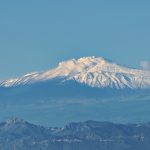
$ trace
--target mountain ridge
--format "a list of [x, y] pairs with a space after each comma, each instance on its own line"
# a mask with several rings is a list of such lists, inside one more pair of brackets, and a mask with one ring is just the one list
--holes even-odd
[[[144, 149], [145, 150], [149, 150], [150, 144], [150, 123], [128, 124], [123, 124], [108, 122], [100, 122], [91, 120], [83, 122], [73, 122], [68, 124], [63, 127], [46, 127], [33, 124], [23, 120], [17, 119], [10, 119], [9, 121], [5, 121], [0, 123], [0, 149], [7, 150], [12, 150], [12, 146], [14, 149], [21, 150], [29, 149], [36, 150], [60, 150], [64, 149], [71, 150], [84, 150], [82, 149], [90, 150], [92, 149], [97, 150], [101, 149], [102, 150], [109, 150], [107, 149], [116, 150], [140, 150]], [[9, 126], [8, 123], [9, 122]]]

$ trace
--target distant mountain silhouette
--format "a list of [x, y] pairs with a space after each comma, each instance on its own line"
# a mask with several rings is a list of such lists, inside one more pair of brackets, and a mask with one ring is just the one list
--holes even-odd
[[18, 150], [76, 150], [121, 150], [149, 150], [150, 146], [150, 123], [136, 124], [118, 124], [107, 122], [86, 121], [86, 122], [71, 123], [61, 128], [55, 127], [45, 127], [34, 125], [20, 119], [15, 118], [15, 119], [8, 120], [5, 122], [0, 123], [0, 149], [7, 150], [17, 149]]

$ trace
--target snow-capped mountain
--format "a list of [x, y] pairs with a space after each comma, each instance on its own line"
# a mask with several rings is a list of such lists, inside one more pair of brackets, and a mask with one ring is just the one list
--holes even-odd
[[125, 67], [120, 66], [113, 62], [100, 57], [97, 58], [93, 56], [94, 57], [85, 57], [78, 59], [74, 59], [66, 61], [59, 63], [58, 67], [48, 71], [39, 73], [35, 72], [33, 73], [27, 74], [24, 76], [19, 78], [7, 80], [0, 83], [1, 88], [2, 87], [10, 87], [14, 86], [30, 84], [35, 83], [39, 83], [44, 81], [48, 81], [54, 79], [63, 78], [63, 82], [68, 81], [76, 81], [82, 84], [83, 83], [91, 87], [106, 88], [125, 89], [123, 88], [137, 89], [141, 89], [150, 88], [150, 71], [145, 71], [136, 69], [132, 69]]
[[45, 72], [28, 74], [20, 78], [7, 80], [0, 83], [0, 114], [1, 118], [16, 116], [32, 120], [36, 120], [39, 123], [48, 125], [50, 123], [54, 125], [59, 124], [63, 125], [67, 119], [70, 122], [84, 120], [90, 120], [92, 119], [101, 121], [105, 120], [110, 121], [129, 122], [150, 121], [150, 72], [120, 66], [113, 62], [103, 58], [85, 57], [77, 60], [73, 59], [59, 63], [58, 67]]

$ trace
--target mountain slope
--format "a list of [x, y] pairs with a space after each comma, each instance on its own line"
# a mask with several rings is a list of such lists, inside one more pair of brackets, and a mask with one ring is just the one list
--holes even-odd
[[40, 126], [34, 125], [25, 121], [18, 119], [14, 119], [4, 122], [0, 123], [0, 149], [7, 150], [17, 149], [18, 150], [27, 150], [25, 149], [32, 150], [85, 150], [83, 149], [89, 150], [93, 149], [94, 150], [109, 150], [107, 149], [116, 150], [149, 150], [150, 144], [150, 123], [136, 124], [118, 124], [107, 122], [86, 121], [86, 122], [71, 123], [63, 127], [64, 128], [52, 127], [48, 128]]
[[30, 84], [46, 81], [59, 78], [64, 78], [64, 82], [67, 80], [72, 80], [76, 81], [80, 83], [83, 83], [91, 87], [106, 88], [125, 89], [123, 88], [137, 89], [142, 88], [140, 89], [150, 88], [150, 73], [149, 71], [145, 71], [123, 67], [120, 66], [113, 62], [103, 59], [105, 58], [98, 57], [100, 58], [90, 57], [84, 57], [77, 60], [73, 59], [68, 61], [59, 63], [59, 66], [54, 69], [45, 72], [39, 73], [34, 73], [28, 74], [20, 78], [12, 79], [1, 82], [0, 85], [2, 87], [9, 87], [21, 85]]

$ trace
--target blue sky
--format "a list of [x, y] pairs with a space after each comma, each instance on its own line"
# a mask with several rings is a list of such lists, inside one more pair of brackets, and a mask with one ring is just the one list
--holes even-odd
[[140, 61], [150, 61], [150, 1], [142, 0], [87, 0], [12, 0], [0, 0], [0, 75], [0, 80], [1, 80], [22, 75], [29, 72], [46, 70], [55, 66], [60, 61], [72, 58], [76, 58], [84, 56], [88, 56], [92, 55], [105, 57], [124, 65], [135, 67], [139, 67]]

